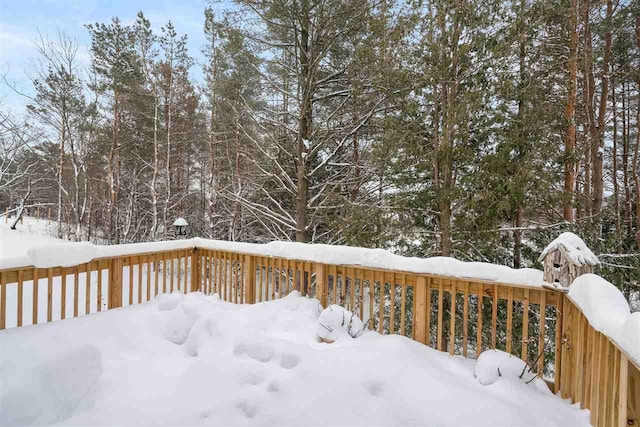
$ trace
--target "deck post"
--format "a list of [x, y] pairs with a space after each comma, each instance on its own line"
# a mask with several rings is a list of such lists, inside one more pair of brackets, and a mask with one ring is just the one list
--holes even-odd
[[123, 258], [115, 258], [110, 260], [108, 269], [109, 273], [109, 280], [108, 309], [122, 307], [122, 298], [123, 284], [122, 280], [123, 272]]
[[249, 304], [255, 303], [255, 292], [256, 272], [256, 268], [255, 257], [251, 255], [244, 255], [244, 264], [246, 267], [246, 273], [244, 276], [244, 284], [245, 302]]
[[414, 300], [415, 309], [414, 313], [415, 319], [415, 324], [414, 339], [422, 344], [426, 344], [426, 329], [427, 307], [426, 302], [427, 292], [426, 277], [422, 276], [416, 276], [415, 301]]

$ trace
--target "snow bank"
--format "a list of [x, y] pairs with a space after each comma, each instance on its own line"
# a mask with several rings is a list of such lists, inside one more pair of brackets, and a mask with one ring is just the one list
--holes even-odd
[[[226, 425], [230, 426], [289, 425], [428, 425], [449, 426], [471, 425], [496, 426], [588, 426], [588, 412], [518, 381], [499, 381], [485, 388], [474, 377], [474, 361], [441, 353], [402, 336], [384, 336], [369, 331], [357, 339], [346, 339], [330, 346], [317, 341], [318, 301], [295, 293], [279, 300], [250, 305], [229, 304], [196, 292], [180, 298], [171, 295], [143, 304], [48, 324], [2, 331], [0, 341], [0, 424], [129, 425]], [[190, 323], [184, 343], [165, 335], [166, 330], [181, 330]]]
[[543, 379], [537, 377], [535, 373], [531, 372], [525, 361], [515, 356], [500, 350], [494, 349], [483, 351], [477, 360], [475, 368], [475, 376], [481, 385], [490, 385], [499, 380], [514, 381], [518, 381], [526, 385], [532, 385], [538, 390], [543, 393], [551, 393]]
[[[400, 256], [383, 249], [370, 249], [354, 247], [276, 241], [265, 244], [257, 244], [211, 240], [195, 238], [193, 239], [105, 246], [99, 246], [84, 242], [79, 243], [63, 242], [56, 244], [47, 243], [46, 247], [35, 247], [24, 252], [13, 250], [21, 244], [15, 240], [9, 245], [3, 244], [0, 256], [0, 270], [28, 266], [42, 268], [77, 265], [99, 258], [121, 256], [161, 251], [188, 249], [196, 247], [207, 249], [228, 251], [270, 257], [277, 257], [342, 265], [348, 265], [396, 270], [417, 273], [501, 282], [540, 287], [543, 283], [541, 271], [534, 269], [515, 269], [505, 266], [479, 262], [465, 262], [446, 257], [421, 258]], [[7, 232], [0, 230], [2, 239]]]
[[100, 353], [94, 346], [87, 345], [66, 352], [57, 357], [45, 361], [38, 366], [26, 366], [21, 364], [10, 369], [2, 369], [0, 401], [0, 425], [48, 424], [63, 421], [72, 416], [74, 412], [92, 405], [95, 399], [96, 386], [102, 373], [102, 362]]
[[336, 304], [332, 304], [321, 312], [318, 321], [318, 335], [324, 342], [333, 343], [341, 337], [347, 335], [352, 338], [356, 338], [364, 332], [365, 326], [361, 319], [356, 316], [350, 311]]
[[561, 234], [546, 247], [541, 254], [538, 260], [541, 261], [546, 257], [546, 255], [554, 250], [559, 249], [574, 265], [583, 265], [587, 264], [593, 266], [601, 264], [599, 260], [594, 253], [590, 250], [582, 239], [574, 233], [569, 232], [565, 232]]
[[640, 313], [631, 313], [628, 302], [618, 288], [598, 275], [592, 274], [586, 274], [576, 278], [569, 288], [568, 296], [584, 313], [592, 327], [612, 339], [633, 358], [636, 364], [640, 364]]

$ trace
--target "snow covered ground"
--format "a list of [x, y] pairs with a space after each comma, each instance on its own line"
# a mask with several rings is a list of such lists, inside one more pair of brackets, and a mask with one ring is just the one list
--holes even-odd
[[0, 332], [0, 425], [52, 424], [77, 425], [365, 425], [588, 426], [587, 412], [521, 380], [504, 377], [487, 387], [474, 378], [474, 361], [436, 351], [407, 338], [367, 332], [355, 340], [347, 336], [331, 344], [321, 343], [317, 337], [318, 301], [294, 294], [280, 300], [252, 305], [234, 305], [219, 301], [217, 297], [194, 293], [184, 297], [180, 294], [164, 295], [149, 303], [63, 321]]

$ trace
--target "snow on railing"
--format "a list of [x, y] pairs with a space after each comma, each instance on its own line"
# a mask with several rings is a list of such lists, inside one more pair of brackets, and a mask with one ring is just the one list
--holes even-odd
[[[383, 334], [400, 334], [439, 350], [474, 358], [484, 349], [498, 348], [528, 361], [541, 378], [553, 378], [553, 388], [567, 398], [591, 410], [592, 424], [605, 426], [625, 424], [636, 417], [640, 395], [638, 318], [625, 310], [619, 297], [608, 290], [598, 294], [588, 290], [603, 287], [589, 273], [578, 278], [565, 294], [563, 277], [551, 284], [543, 282], [543, 271], [531, 269], [516, 269], [492, 264], [463, 262], [443, 257], [423, 259], [398, 256], [384, 250], [285, 242], [257, 244], [195, 239], [107, 246], [97, 246], [87, 243], [64, 243], [32, 248], [21, 256], [0, 258], [0, 328], [47, 322], [148, 301], [160, 293], [201, 291], [207, 294], [218, 294], [222, 300], [234, 303], [257, 303], [279, 298], [295, 290], [306, 296], [317, 298], [322, 305], [338, 304], [355, 313], [369, 328]], [[558, 273], [582, 274], [590, 268], [577, 268], [570, 249], [557, 245], [546, 250], [545, 277], [558, 277]], [[603, 321], [613, 309], [619, 318], [615, 321]], [[602, 307], [598, 305], [598, 295], [603, 295]]]

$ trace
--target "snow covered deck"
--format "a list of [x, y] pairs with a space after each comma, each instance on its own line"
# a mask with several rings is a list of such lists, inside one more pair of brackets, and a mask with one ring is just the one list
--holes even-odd
[[46, 325], [8, 330], [0, 333], [0, 364], [1, 368], [0, 424], [129, 425], [304, 425], [589, 426], [588, 413], [542, 389], [513, 378], [505, 378], [489, 386], [482, 386], [474, 376], [474, 361], [439, 352], [400, 335], [383, 336], [371, 331], [358, 338], [328, 344], [320, 343], [316, 334], [319, 303], [294, 292], [284, 299], [253, 305], [235, 305], [199, 293], [163, 296], [149, 303]]

